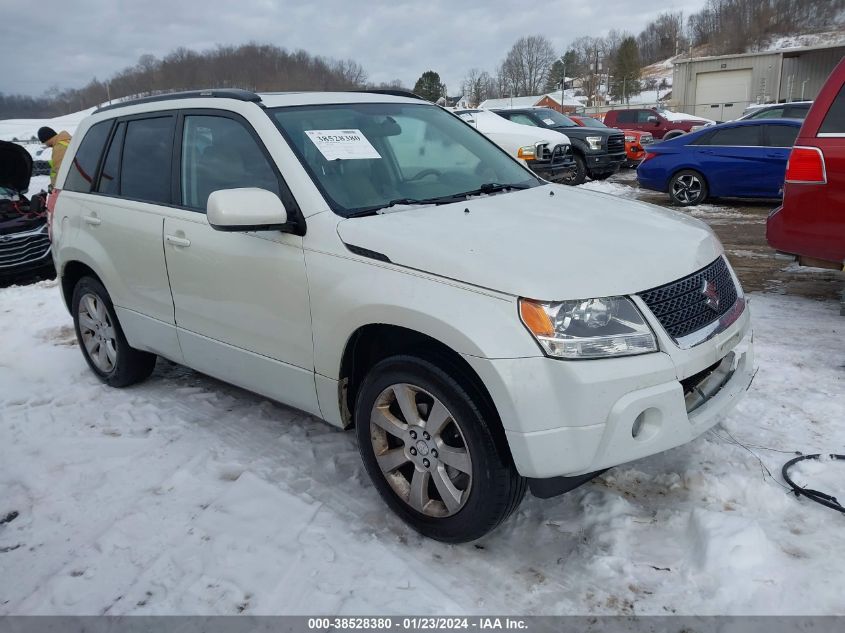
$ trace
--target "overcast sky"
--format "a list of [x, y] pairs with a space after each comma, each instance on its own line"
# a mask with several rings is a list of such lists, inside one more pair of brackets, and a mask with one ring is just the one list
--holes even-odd
[[238, 44], [253, 41], [270, 43], [289, 49], [302, 48], [315, 55], [355, 60], [362, 64], [373, 82], [401, 79], [409, 88], [425, 69], [437, 70], [452, 95], [459, 93], [461, 81], [468, 68], [477, 67], [492, 72], [518, 37], [533, 34], [546, 35], [561, 53], [571, 41], [582, 35], [601, 35], [614, 28], [635, 33], [663, 10], [683, 10], [686, 15], [701, 8], [705, 0], [548, 0], [532, 3], [501, 0], [423, 0], [416, 2], [381, 0], [316, 0], [306, 3], [266, 0], [53, 0], [0, 0], [0, 92], [39, 95], [50, 86], [79, 87], [94, 77], [104, 79], [127, 66], [134, 65], [142, 54], [150, 53], [159, 57], [180, 46], [201, 50], [220, 44]]

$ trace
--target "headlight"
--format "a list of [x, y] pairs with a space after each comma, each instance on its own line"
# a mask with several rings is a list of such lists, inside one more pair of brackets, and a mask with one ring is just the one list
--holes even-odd
[[622, 296], [557, 302], [543, 302], [526, 299], [519, 299], [520, 316], [524, 324], [549, 356], [572, 359], [583, 359], [642, 354], [658, 350], [655, 337], [639, 310], [629, 298]]
[[625, 141], [631, 143], [635, 142], [637, 139], [637, 137], [633, 135], [626, 135], [625, 137]]
[[599, 136], [587, 136], [585, 139], [588, 143], [591, 150], [601, 150], [603, 137]]
[[531, 160], [535, 159], [535, 145], [530, 145], [528, 146], [524, 146], [519, 148], [517, 153], [517, 157], [521, 159], [527, 160]]

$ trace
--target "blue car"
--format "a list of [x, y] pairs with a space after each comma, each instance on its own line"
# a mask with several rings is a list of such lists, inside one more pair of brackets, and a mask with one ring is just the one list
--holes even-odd
[[648, 147], [646, 156], [636, 171], [640, 187], [668, 193], [672, 203], [683, 206], [696, 205], [711, 197], [766, 198], [781, 198], [786, 165], [792, 147], [802, 124], [801, 120], [781, 119], [761, 119], [732, 122], [704, 128]]

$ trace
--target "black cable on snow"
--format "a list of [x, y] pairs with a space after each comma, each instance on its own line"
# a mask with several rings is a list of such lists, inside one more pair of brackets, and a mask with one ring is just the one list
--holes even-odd
[[[842, 513], [845, 513], [845, 506], [841, 505], [835, 497], [822, 492], [797, 485], [789, 476], [788, 471], [792, 466], [801, 461], [813, 459], [814, 460], [820, 460], [823, 456], [819, 454], [813, 454], [811, 455], [801, 455], [787, 462], [782, 468], [782, 477], [792, 489], [796, 496], [802, 495], [815, 502]], [[845, 461], [845, 455], [833, 454], [826, 456], [833, 460]]]

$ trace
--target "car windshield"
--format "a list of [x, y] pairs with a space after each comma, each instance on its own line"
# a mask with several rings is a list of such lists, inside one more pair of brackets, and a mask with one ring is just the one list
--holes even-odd
[[547, 125], [552, 125], [560, 127], [578, 127], [577, 124], [568, 117], [554, 110], [548, 109], [535, 110], [535, 114], [541, 118]]
[[602, 128], [608, 128], [603, 122], [591, 117], [585, 116], [580, 118], [585, 127]]
[[393, 206], [408, 204], [438, 204], [460, 200], [467, 196], [539, 186], [544, 183], [481, 134], [455, 116], [434, 105], [399, 103], [348, 103], [275, 108], [269, 111], [300, 160], [335, 212], [343, 216], [362, 215]]

